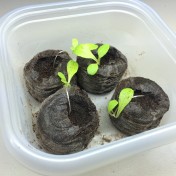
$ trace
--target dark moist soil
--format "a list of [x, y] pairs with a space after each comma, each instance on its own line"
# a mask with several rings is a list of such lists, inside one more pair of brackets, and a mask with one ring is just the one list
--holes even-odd
[[38, 114], [37, 127], [37, 134], [39, 134], [40, 141], [39, 141], [41, 145], [47, 152], [55, 154], [67, 154], [77, 152], [82, 150], [87, 147], [90, 141], [93, 137], [96, 132], [99, 125], [99, 120], [97, 111], [95, 106], [89, 98], [86, 92], [81, 90], [77, 87], [72, 87], [68, 89], [71, 106], [71, 112], [69, 115], [68, 97], [67, 99], [65, 88], [61, 89], [46, 99], [44, 101], [42, 104]]
[[163, 91], [161, 87], [151, 80], [140, 77], [131, 77], [121, 81], [117, 86], [114, 94], [111, 99], [118, 99], [119, 94], [122, 89], [127, 87], [132, 88], [135, 92], [134, 91], [134, 96], [141, 95], [145, 95], [138, 97], [134, 97], [131, 102], [127, 105], [118, 118], [110, 117], [112, 123], [118, 130], [127, 135], [133, 135], [150, 129], [154, 128], [158, 126], [164, 114], [168, 111], [170, 104], [169, 99], [165, 92]]
[[[101, 63], [100, 63], [98, 72], [94, 75], [92, 76], [87, 74], [87, 66], [92, 63], [95, 63], [95, 61], [88, 59], [77, 57], [77, 61], [79, 64], [79, 69], [77, 74], [79, 86], [88, 92], [96, 94], [101, 94], [109, 92], [114, 89], [117, 84], [123, 75], [127, 68], [127, 60], [125, 56], [118, 50], [115, 48], [111, 46], [107, 54], [101, 59]], [[96, 56], [97, 56], [97, 52], [96, 50], [92, 53]], [[98, 44], [99, 46], [102, 44]]]
[[[57, 91], [58, 90], [63, 87], [63, 83], [60, 80], [57, 75], [58, 71], [59, 71], [65, 74], [67, 78], [67, 73], [66, 68], [68, 61], [71, 60], [71, 59], [67, 52], [60, 50], [47, 50], [42, 52], [41, 52], [36, 55], [25, 65], [24, 70], [24, 76], [26, 84], [26, 86], [29, 92], [34, 98], [40, 102], [41, 102], [50, 95]], [[71, 84], [76, 84], [76, 79], [75, 76], [71, 82]]]
[[38, 61], [34, 67], [34, 70], [39, 73], [38, 81], [42, 81], [44, 77], [45, 78], [49, 78], [51, 75], [55, 75], [56, 77], [55, 72], [57, 71], [55, 71], [59, 63], [58, 59], [62, 59], [56, 56], [54, 57], [48, 57], [41, 59], [43, 60]]

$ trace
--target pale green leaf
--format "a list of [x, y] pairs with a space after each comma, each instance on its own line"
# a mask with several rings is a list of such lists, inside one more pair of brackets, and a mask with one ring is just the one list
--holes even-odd
[[98, 47], [98, 45], [90, 43], [85, 44], [83, 45], [87, 45], [89, 48], [89, 50], [96, 50]]
[[67, 84], [66, 78], [64, 74], [62, 72], [58, 72], [58, 75], [61, 80], [61, 82], [64, 82], [62, 83]]
[[92, 53], [88, 45], [84, 44], [82, 44], [78, 45], [75, 49], [74, 51], [73, 49], [73, 53], [78, 56], [89, 59], [92, 59], [97, 62], [97, 59], [96, 58]]
[[78, 45], [78, 40], [75, 38], [73, 38], [72, 41], [72, 45], [71, 50], [74, 50]]
[[75, 49], [72, 45], [70, 48], [73, 52]]
[[101, 58], [106, 55], [110, 47], [110, 45], [108, 44], [105, 44], [101, 45], [98, 49], [98, 60], [100, 61]]
[[121, 90], [119, 97], [119, 101], [118, 110], [116, 116], [116, 117], [120, 117], [119, 116], [124, 109], [130, 102], [134, 95], [134, 90], [130, 88], [125, 88]]
[[87, 67], [87, 71], [89, 75], [95, 75], [97, 73], [98, 69], [98, 64], [94, 63], [96, 64], [91, 64]]
[[70, 60], [67, 64], [67, 68], [68, 78], [68, 82], [69, 84], [72, 78], [78, 70], [78, 66], [79, 67], [77, 62], [72, 60]]
[[110, 102], [109, 100], [108, 107], [108, 113], [111, 114], [111, 113], [118, 104], [118, 101], [116, 100], [111, 100]]

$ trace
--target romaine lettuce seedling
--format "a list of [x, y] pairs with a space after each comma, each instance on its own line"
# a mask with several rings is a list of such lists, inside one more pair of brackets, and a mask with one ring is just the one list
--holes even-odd
[[130, 88], [126, 88], [122, 89], [119, 95], [118, 102], [117, 100], [113, 100], [109, 101], [108, 108], [108, 113], [112, 116], [116, 118], [118, 118], [119, 117], [121, 113], [124, 109], [130, 102], [132, 99], [134, 95], [134, 90]]
[[[95, 63], [91, 64], [87, 67], [87, 71], [89, 75], [95, 75], [97, 73], [101, 60], [102, 57], [106, 55], [110, 47], [110, 45], [108, 44], [104, 44], [99, 47], [98, 46], [98, 45], [90, 43], [80, 44], [79, 44], [77, 39], [72, 39], [72, 45], [71, 49], [75, 55], [82, 57], [82, 58], [91, 59], [95, 61]], [[95, 56], [92, 52], [92, 50], [96, 50], [97, 48], [98, 57]]]
[[68, 81], [65, 76], [62, 72], [58, 72], [58, 76], [61, 80], [61, 81], [64, 85], [66, 88], [67, 89], [65, 89], [68, 101], [69, 107], [69, 115], [71, 112], [71, 105], [69, 95], [67, 88], [71, 86], [70, 83], [72, 78], [76, 73], [78, 70], [79, 65], [78, 64], [76, 61], [70, 60], [67, 64], [67, 69]]
[[62, 72], [58, 72], [58, 75], [61, 80], [61, 82], [66, 86], [64, 87], [69, 87], [70, 86], [70, 82], [72, 78], [76, 73], [78, 71], [78, 67], [79, 67], [77, 62], [72, 60], [71, 60], [67, 63], [67, 67], [68, 81], [65, 76]]

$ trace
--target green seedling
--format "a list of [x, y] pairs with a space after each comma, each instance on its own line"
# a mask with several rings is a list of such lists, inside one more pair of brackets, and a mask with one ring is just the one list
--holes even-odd
[[68, 81], [65, 76], [62, 72], [58, 72], [58, 75], [61, 80], [61, 81], [64, 85], [65, 87], [69, 87], [70, 85], [71, 80], [74, 75], [75, 75], [78, 70], [78, 66], [79, 67], [77, 62], [72, 60], [71, 60], [67, 63], [67, 67]]
[[[101, 60], [102, 57], [106, 55], [110, 47], [110, 45], [108, 44], [104, 44], [99, 47], [98, 46], [98, 45], [90, 43], [80, 44], [79, 44], [77, 39], [72, 39], [72, 45], [71, 49], [75, 55], [76, 55], [83, 58], [90, 59], [94, 60], [96, 62], [92, 64], [91, 64], [87, 67], [87, 71], [89, 75], [95, 75], [97, 73]], [[96, 50], [97, 48], [98, 57], [95, 56], [92, 52], [92, 50]]]
[[61, 80], [62, 84], [63, 83], [66, 88], [65, 91], [66, 89], [67, 100], [68, 98], [69, 112], [70, 115], [71, 111], [71, 105], [69, 95], [67, 88], [71, 86], [70, 84], [71, 80], [78, 70], [79, 65], [78, 64], [76, 61], [70, 60], [67, 64], [67, 69], [68, 81], [65, 76], [62, 72], [58, 72], [58, 76]]
[[126, 88], [122, 89], [119, 95], [118, 102], [117, 100], [113, 100], [109, 101], [108, 108], [108, 113], [112, 116], [116, 118], [118, 118], [119, 117], [121, 113], [124, 109], [130, 102], [132, 99], [134, 95], [134, 90], [130, 88]]

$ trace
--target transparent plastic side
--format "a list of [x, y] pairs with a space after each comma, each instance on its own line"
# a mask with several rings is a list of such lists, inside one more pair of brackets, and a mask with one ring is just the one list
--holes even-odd
[[[1, 48], [2, 54], [1, 59], [4, 63], [2, 67], [3, 75], [2, 95], [1, 104], [3, 107], [3, 124], [4, 138], [9, 149], [13, 155], [25, 165], [36, 171], [45, 175], [56, 175], [59, 173], [62, 175], [71, 175], [87, 171], [129, 156], [142, 151], [174, 141], [176, 128], [174, 117], [167, 121], [163, 122], [162, 127], [131, 137], [127, 138], [104, 145], [95, 147], [72, 155], [58, 156], [51, 155], [38, 150], [30, 142], [31, 135], [28, 139], [28, 134], [32, 130], [30, 121], [24, 120], [26, 112], [28, 118], [31, 114], [25, 96], [22, 83], [19, 83], [22, 80], [16, 72], [17, 69], [21, 69], [25, 62], [36, 53], [49, 47], [55, 48], [63, 46], [60, 43], [57, 47], [57, 41], [53, 37], [59, 27], [55, 26], [54, 33], [44, 39], [52, 42], [42, 41], [43, 36], [33, 39], [30, 45], [25, 48], [25, 40], [29, 42], [26, 37], [24, 31], [31, 28], [34, 32], [35, 28], [45, 27], [45, 24], [53, 24], [53, 22], [64, 23], [68, 25], [73, 19], [78, 23], [85, 20], [84, 17], [88, 20], [90, 16], [98, 17], [99, 21], [94, 21], [94, 24], [99, 23], [100, 27], [104, 23], [103, 19], [106, 19], [106, 23], [112, 25], [110, 33], [115, 33], [113, 26], [114, 20], [107, 20], [107, 16], [111, 17], [115, 15], [117, 16], [125, 14], [130, 15], [134, 20], [135, 26], [130, 28], [133, 29], [133, 35], [126, 35], [126, 41], [119, 36], [124, 35], [123, 27], [121, 27], [120, 33], [115, 35], [124, 44], [117, 44], [115, 40], [111, 40], [112, 44], [116, 45], [131, 58], [130, 64], [138, 67], [138, 75], [140, 72], [144, 76], [150, 76], [160, 82], [164, 89], [170, 92], [169, 95], [172, 100], [173, 105], [175, 101], [175, 84], [173, 84], [173, 89], [166, 85], [164, 81], [156, 76], [162, 71], [161, 67], [155, 75], [151, 75], [147, 72], [143, 73], [143, 69], [139, 67], [141, 63], [145, 66], [147, 60], [141, 61], [140, 58], [150, 57], [148, 50], [144, 51], [140, 47], [136, 52], [134, 44], [130, 46], [130, 40], [135, 40], [134, 37], [137, 33], [141, 35], [138, 40], [141, 46], [147, 46], [142, 44], [142, 38], [149, 30], [155, 39], [155, 45], [158, 41], [160, 47], [157, 48], [158, 53], [162, 47], [163, 51], [157, 55], [159, 58], [162, 53], [171, 60], [168, 64], [162, 55], [162, 62], [170, 68], [170, 77], [167, 81], [171, 84], [173, 81], [172, 76], [174, 72], [176, 51], [174, 50], [175, 46], [175, 37], [158, 16], [148, 7], [138, 1], [111, 1], [105, 0], [103, 1], [90, 1], [86, 2], [75, 1], [71, 3], [65, 3], [49, 5], [34, 6], [15, 11], [5, 18], [2, 27], [2, 33], [1, 46], [5, 48]], [[136, 21], [139, 21], [138, 27], [144, 24], [147, 32], [140, 31], [135, 31], [137, 26]], [[88, 36], [93, 32], [93, 30], [85, 36], [75, 32], [74, 35], [78, 35], [82, 40], [89, 40]], [[131, 55], [124, 46], [128, 45], [124, 42], [129, 42], [128, 47], [135, 51], [135, 55]], [[109, 37], [102, 31], [101, 37], [105, 36], [104, 41], [109, 41]], [[20, 110], [18, 106], [27, 106], [26, 111]], [[64, 43], [64, 49], [68, 48], [70, 41]], [[132, 64], [136, 55], [138, 55], [136, 65]], [[153, 69], [157, 63], [161, 63], [160, 59], [156, 59]], [[133, 71], [133, 67], [130, 68], [131, 75], [137, 75]], [[96, 35], [92, 35], [95, 41], [100, 39]], [[27, 132], [23, 129], [27, 126], [31, 129]], [[127, 25], [132, 22], [125, 17]], [[21, 92], [20, 96], [15, 95], [14, 92]], [[48, 32], [53, 31], [48, 26]], [[71, 38], [76, 36], [70, 35], [67, 39]], [[7, 41], [11, 44], [7, 48]], [[24, 52], [18, 52], [22, 48]], [[173, 108], [172, 114], [176, 113]], [[17, 57], [19, 60], [12, 60]], [[20, 86], [17, 89], [17, 82]], [[38, 44], [34, 42], [38, 39]], [[153, 51], [157, 53], [155, 49], [149, 51]], [[102, 20], [99, 15], [103, 16]], [[145, 41], [150, 44], [150, 41]], [[19, 73], [22, 77], [22, 72]], [[53, 40], [49, 39], [50, 36]], [[63, 22], [64, 20], [68, 23]]]

